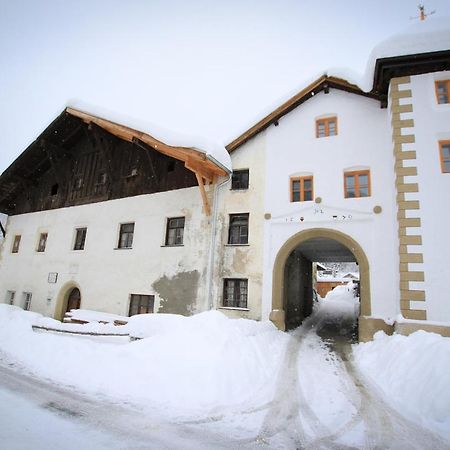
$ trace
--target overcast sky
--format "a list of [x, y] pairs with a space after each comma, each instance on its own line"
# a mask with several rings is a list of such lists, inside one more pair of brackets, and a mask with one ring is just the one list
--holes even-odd
[[[0, 0], [0, 174], [26, 148], [67, 105], [80, 102], [150, 122], [175, 131], [204, 136], [227, 143], [296, 89], [331, 67], [343, 67], [362, 73], [371, 50], [376, 44], [414, 22], [409, 18], [418, 15], [417, 0], [323, 0], [319, 1], [305, 0], [228, 0], [224, 1], [94, 0]], [[429, 0], [425, 5], [428, 11], [436, 10], [434, 17], [450, 16], [450, 0]]]

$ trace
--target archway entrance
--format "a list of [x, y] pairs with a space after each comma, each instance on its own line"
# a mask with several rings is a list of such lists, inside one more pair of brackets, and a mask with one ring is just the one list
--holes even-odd
[[80, 290], [77, 288], [73, 288], [70, 292], [68, 297], [66, 311], [64, 312], [68, 312], [73, 309], [80, 309], [81, 301], [81, 297]]
[[80, 309], [81, 305], [81, 292], [78, 286], [71, 282], [67, 282], [60, 290], [57, 299], [55, 307], [54, 318], [63, 321], [65, 313], [73, 309]]
[[359, 268], [360, 286], [360, 315], [371, 315], [370, 293], [369, 264], [364, 252], [359, 244], [346, 234], [333, 230], [320, 228], [303, 231], [290, 238], [279, 251], [275, 261], [273, 272], [272, 307], [271, 320], [281, 329], [291, 329], [296, 327], [312, 312], [313, 298], [313, 262], [356, 262]]

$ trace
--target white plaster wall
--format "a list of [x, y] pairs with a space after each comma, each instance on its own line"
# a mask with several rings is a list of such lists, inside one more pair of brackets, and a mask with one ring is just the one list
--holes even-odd
[[[272, 126], [266, 130], [266, 174], [265, 211], [272, 214], [272, 219], [265, 222], [265, 244], [263, 318], [267, 318], [271, 308], [273, 264], [278, 251], [288, 238], [301, 231], [313, 228], [327, 228], [343, 232], [357, 241], [369, 259], [372, 312], [373, 317], [393, 317], [399, 310], [398, 267], [394, 164], [389, 117], [386, 109], [380, 109], [379, 102], [356, 95], [332, 89], [329, 94], [320, 93], [280, 119], [278, 127]], [[344, 171], [370, 168], [371, 182], [371, 197], [344, 199]], [[314, 197], [322, 197], [322, 204], [314, 206], [314, 202], [290, 202], [289, 176], [311, 172], [314, 177]], [[315, 121], [317, 117], [337, 115], [338, 121], [338, 136], [315, 138]], [[382, 207], [382, 214], [374, 214], [373, 209], [377, 204]], [[319, 205], [322, 212], [315, 212]]]
[[450, 322], [450, 266], [449, 262], [450, 248], [449, 230], [450, 216], [450, 174], [441, 171], [438, 141], [443, 140], [450, 140], [450, 104], [439, 105], [436, 100], [435, 87], [435, 80], [444, 79], [450, 79], [450, 71], [413, 76], [409, 87], [412, 91], [413, 112], [411, 116], [414, 120], [415, 144], [409, 144], [410, 149], [416, 150], [418, 173], [417, 177], [408, 177], [408, 182], [419, 182], [419, 193], [413, 195], [420, 200], [420, 209], [422, 245], [416, 249], [423, 252], [424, 263], [421, 265], [425, 273], [425, 281], [427, 320], [443, 322]]
[[[230, 317], [243, 317], [261, 320], [261, 308], [263, 268], [263, 247], [265, 160], [265, 140], [263, 135], [259, 135], [234, 151], [231, 155], [233, 170], [249, 169], [249, 188], [245, 190], [231, 190], [231, 182], [221, 188], [219, 196], [219, 210], [217, 236], [215, 250], [215, 271], [213, 297], [216, 302], [215, 306]], [[248, 311], [222, 307], [224, 278], [248, 278]], [[229, 215], [237, 213], [249, 213], [249, 245], [228, 245]]]
[[[59, 291], [67, 282], [74, 282], [80, 287], [82, 298], [81, 307], [128, 316], [129, 294], [155, 294], [155, 311], [159, 311], [160, 299], [151, 284], [164, 275], [171, 277], [182, 272], [197, 270], [200, 274], [197, 311], [206, 309], [204, 294], [205, 273], [209, 240], [209, 219], [202, 212], [202, 203], [199, 191], [197, 187], [41, 212], [8, 217], [7, 236], [1, 250], [0, 271], [0, 301], [4, 302], [8, 290], [17, 291], [15, 304], [22, 306], [22, 292], [32, 292], [31, 310], [53, 316]], [[184, 245], [177, 247], [165, 247], [166, 219], [185, 215]], [[133, 249], [116, 249], [120, 223], [135, 222]], [[88, 227], [85, 251], [72, 251], [75, 227]], [[35, 252], [39, 233], [48, 232], [47, 246], [44, 253]], [[15, 234], [22, 234], [19, 253], [11, 254], [12, 242]], [[48, 283], [48, 272], [58, 272], [57, 284]]]

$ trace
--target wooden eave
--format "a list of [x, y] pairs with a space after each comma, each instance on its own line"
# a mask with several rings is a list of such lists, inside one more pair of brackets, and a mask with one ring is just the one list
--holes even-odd
[[378, 97], [384, 106], [387, 104], [387, 98], [390, 81], [393, 78], [416, 75], [441, 71], [450, 70], [450, 50], [443, 50], [441, 51], [415, 54], [382, 58], [377, 59], [374, 72], [373, 88], [372, 93]]
[[226, 146], [226, 149], [231, 153], [246, 142], [273, 124], [277, 125], [279, 119], [315, 95], [322, 91], [328, 92], [330, 88], [337, 89], [374, 99], [378, 98], [372, 93], [366, 93], [356, 86], [342, 79], [331, 76], [323, 75], [284, 103]]
[[205, 190], [205, 184], [214, 183], [218, 176], [225, 176], [228, 174], [226, 170], [208, 158], [206, 154], [191, 147], [171, 146], [159, 140], [148, 134], [126, 126], [68, 107], [65, 111], [71, 115], [81, 119], [87, 124], [93, 123], [119, 138], [129, 142], [135, 143], [140, 141], [157, 151], [163, 154], [184, 162], [186, 168], [192, 171], [196, 176], [199, 186], [204, 206], [205, 213], [210, 215], [210, 207]]

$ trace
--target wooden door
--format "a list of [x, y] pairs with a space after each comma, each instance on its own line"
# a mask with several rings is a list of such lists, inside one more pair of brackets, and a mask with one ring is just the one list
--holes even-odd
[[77, 288], [73, 288], [70, 293], [68, 299], [66, 312], [68, 312], [73, 309], [80, 309], [81, 301], [81, 297], [80, 290]]

